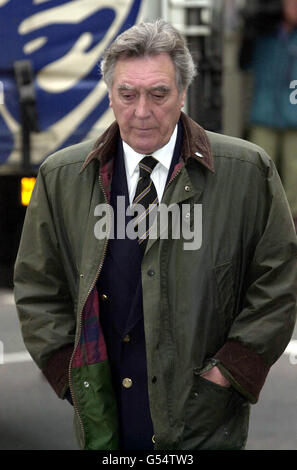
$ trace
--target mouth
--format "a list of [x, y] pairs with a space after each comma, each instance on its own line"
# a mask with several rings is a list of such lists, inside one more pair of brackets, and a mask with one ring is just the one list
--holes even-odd
[[135, 131], [140, 132], [147, 132], [152, 131], [155, 129], [153, 128], [134, 128]]

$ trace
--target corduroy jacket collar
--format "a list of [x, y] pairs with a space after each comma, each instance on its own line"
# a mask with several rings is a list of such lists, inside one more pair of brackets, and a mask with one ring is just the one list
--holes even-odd
[[[181, 113], [181, 120], [184, 132], [184, 139], [182, 149], [182, 156], [185, 162], [191, 157], [195, 159], [213, 173], [214, 171], [214, 163], [209, 141], [204, 129], [184, 113]], [[118, 138], [120, 136], [118, 123], [115, 120], [106, 131], [96, 141], [92, 150], [88, 155], [81, 169], [81, 171], [94, 159], [98, 159], [103, 166], [116, 153], [117, 149]]]

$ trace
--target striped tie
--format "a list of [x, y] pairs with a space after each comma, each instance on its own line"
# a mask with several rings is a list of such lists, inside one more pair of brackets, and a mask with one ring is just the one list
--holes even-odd
[[139, 162], [139, 177], [133, 204], [141, 204], [145, 210], [135, 218], [135, 228], [138, 232], [138, 243], [144, 253], [146, 246], [152, 224], [152, 222], [157, 210], [158, 200], [157, 193], [153, 182], [150, 176], [154, 168], [158, 162], [153, 156], [146, 156]]

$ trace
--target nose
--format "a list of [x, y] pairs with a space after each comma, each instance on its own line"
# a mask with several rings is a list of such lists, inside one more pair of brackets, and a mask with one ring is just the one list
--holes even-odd
[[144, 119], [150, 116], [149, 100], [148, 99], [145, 95], [140, 95], [136, 103], [135, 110], [135, 117], [139, 118], [140, 119]]

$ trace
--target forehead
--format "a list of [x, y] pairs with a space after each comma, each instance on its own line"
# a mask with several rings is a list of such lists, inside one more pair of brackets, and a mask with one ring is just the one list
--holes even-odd
[[175, 67], [170, 56], [166, 53], [161, 53], [155, 56], [121, 58], [119, 58], [115, 66], [113, 86], [117, 87], [124, 84], [134, 87], [147, 87], [161, 85], [176, 86], [176, 76]]

